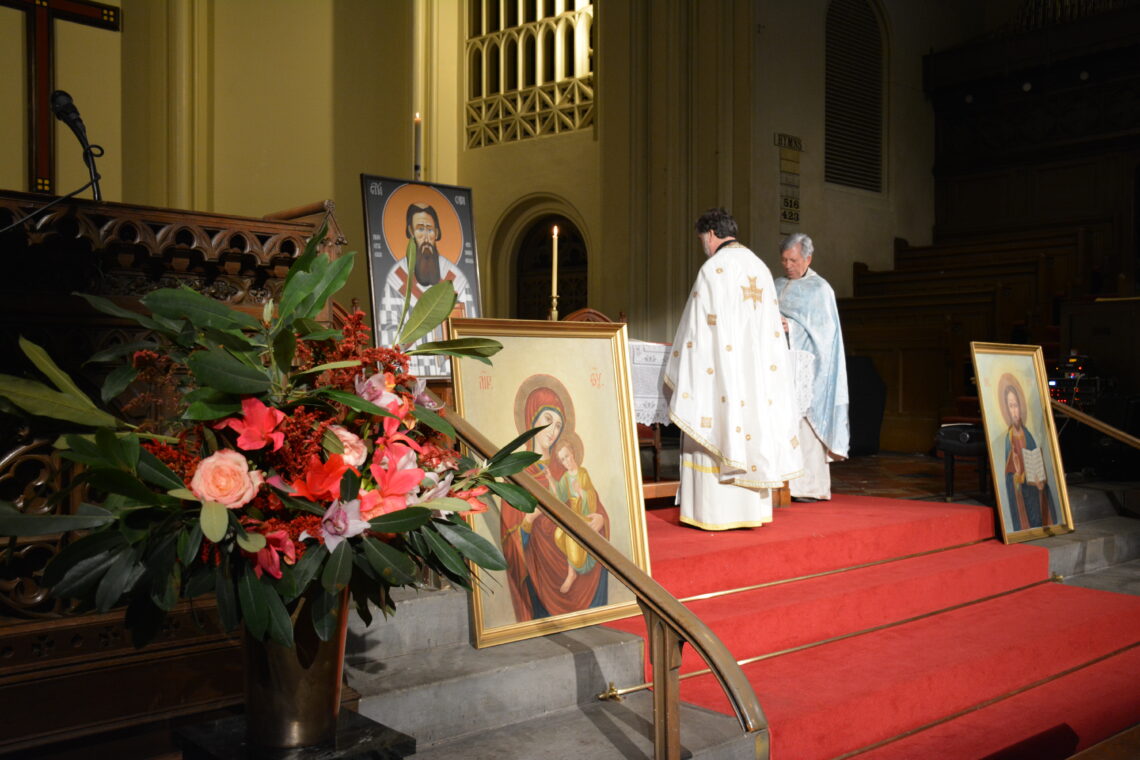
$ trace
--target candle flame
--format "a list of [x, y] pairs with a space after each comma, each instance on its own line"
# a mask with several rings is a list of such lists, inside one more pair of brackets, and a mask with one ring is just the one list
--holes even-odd
[[556, 238], [558, 235], [558, 228], [556, 224], [553, 228], [553, 234]]
[[421, 117], [419, 112], [416, 112], [414, 116], [414, 120], [417, 122], [421, 121]]

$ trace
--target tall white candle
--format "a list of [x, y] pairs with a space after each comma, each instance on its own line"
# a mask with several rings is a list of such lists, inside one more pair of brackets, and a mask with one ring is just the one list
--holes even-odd
[[420, 114], [417, 112], [414, 118], [414, 157], [413, 178], [419, 181], [422, 177], [422, 128], [423, 126]]
[[558, 230], [558, 226], [553, 226], [552, 249], [552, 274], [551, 297], [553, 298], [558, 295]]

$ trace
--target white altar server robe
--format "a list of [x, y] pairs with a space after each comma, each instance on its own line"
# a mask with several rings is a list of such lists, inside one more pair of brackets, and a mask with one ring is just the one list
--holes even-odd
[[793, 361], [783, 334], [772, 277], [764, 263], [740, 243], [731, 243], [710, 256], [700, 270], [679, 325], [665, 373], [665, 382], [671, 389], [670, 418], [685, 434], [681, 466], [681, 487], [678, 495], [682, 522], [709, 530], [761, 525], [772, 520], [770, 490], [799, 475], [803, 464], [797, 436], [799, 417], [794, 398]]

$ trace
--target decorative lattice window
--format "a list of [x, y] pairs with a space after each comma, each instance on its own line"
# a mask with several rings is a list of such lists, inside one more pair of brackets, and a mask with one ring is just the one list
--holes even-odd
[[468, 88], [465, 122], [468, 149], [592, 127], [594, 120], [593, 4], [584, 0], [471, 0], [468, 38], [466, 48]]
[[826, 18], [825, 109], [825, 178], [827, 182], [879, 192], [883, 190], [884, 76], [885, 50], [881, 23], [875, 10], [867, 0], [831, 0]]

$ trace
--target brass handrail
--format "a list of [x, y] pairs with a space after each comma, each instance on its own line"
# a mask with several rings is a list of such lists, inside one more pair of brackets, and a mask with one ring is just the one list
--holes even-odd
[[[755, 735], [755, 757], [760, 760], [768, 759], [770, 746], [768, 725], [756, 695], [740, 667], [725, 645], [697, 616], [587, 524], [583, 517], [559, 501], [533, 477], [524, 472], [509, 477], [513, 482], [535, 495], [547, 515], [635, 594], [646, 620], [654, 687], [654, 748], [656, 760], [678, 760], [681, 756], [679, 724], [679, 675], [682, 645], [687, 641], [704, 660], [721, 685], [744, 732]], [[484, 458], [492, 456], [498, 448], [469, 422], [448, 406], [446, 416], [462, 441]]]
[[1054, 412], [1063, 414], [1087, 425], [1106, 435], [1115, 439], [1133, 448], [1140, 449], [1140, 439], [1103, 422], [1093, 416], [1052, 399], [1051, 406]]

